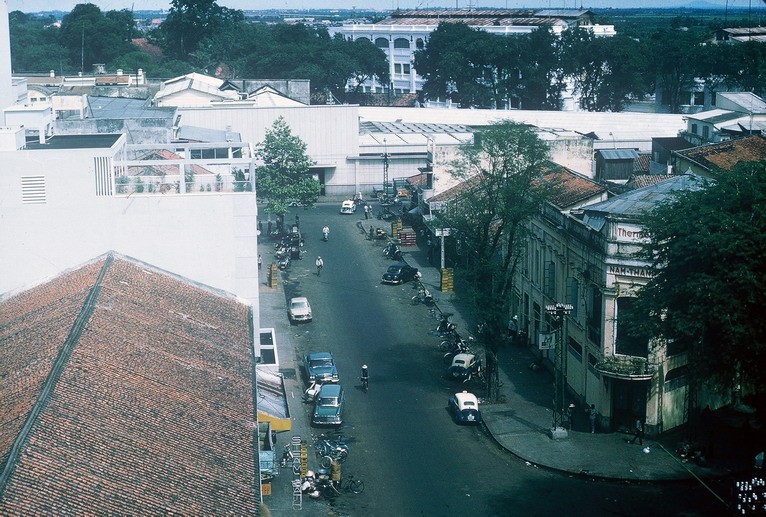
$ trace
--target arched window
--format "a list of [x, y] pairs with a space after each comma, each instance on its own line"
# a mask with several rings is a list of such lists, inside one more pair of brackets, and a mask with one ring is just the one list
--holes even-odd
[[365, 40], [369, 42], [371, 42], [369, 38], [363, 36], [356, 39], [358, 40], [356, 41], [361, 40]]
[[394, 40], [394, 48], [401, 49], [409, 49], [410, 47], [410, 43], [408, 39], [402, 38], [398, 38]]
[[665, 377], [665, 381], [666, 385], [665, 390], [669, 391], [681, 388], [687, 385], [687, 379], [688, 367], [689, 366], [686, 365], [673, 369], [668, 372]]
[[424, 47], [424, 40], [421, 38], [417, 38], [416, 43], [416, 48], [419, 49], [423, 49]]
[[380, 48], [385, 49], [389, 48], [389, 40], [385, 38], [380, 37], [375, 39], [375, 45]]

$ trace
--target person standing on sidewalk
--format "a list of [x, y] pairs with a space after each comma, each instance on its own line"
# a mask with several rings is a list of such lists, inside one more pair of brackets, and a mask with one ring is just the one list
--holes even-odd
[[634, 444], [636, 439], [638, 439], [640, 445], [643, 445], [644, 426], [644, 422], [641, 418], [637, 418], [635, 422], [635, 434], [632, 440], [627, 443]]
[[258, 270], [261, 270], [262, 268], [262, 257], [259, 253], [258, 258]]
[[590, 431], [592, 435], [593, 433], [594, 435], [595, 431], [597, 412], [595, 406], [595, 404], [591, 404], [589, 408], [587, 409], [590, 425]]

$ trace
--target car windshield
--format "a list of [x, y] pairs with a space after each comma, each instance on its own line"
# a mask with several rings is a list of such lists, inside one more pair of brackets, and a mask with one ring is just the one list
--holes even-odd
[[321, 397], [319, 400], [319, 405], [324, 406], [338, 406], [338, 399], [335, 397]]
[[308, 305], [308, 303], [304, 301], [297, 301], [292, 303], [292, 307], [295, 309], [300, 308], [306, 308]]
[[458, 359], [454, 361], [455, 366], [456, 365], [465, 365], [465, 361], [461, 359]]
[[388, 273], [394, 274], [398, 274], [402, 269], [401, 266], [393, 265], [388, 267]]
[[463, 406], [466, 407], [471, 407], [475, 406], [474, 402], [473, 401], [465, 400], [467, 401], [463, 401]]
[[333, 366], [333, 362], [331, 359], [327, 358], [324, 358], [320, 359], [314, 359], [310, 361], [310, 365], [312, 368], [329, 367]]

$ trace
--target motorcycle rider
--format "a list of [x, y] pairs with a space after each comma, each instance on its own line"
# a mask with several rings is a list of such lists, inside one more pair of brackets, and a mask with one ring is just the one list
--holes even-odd
[[330, 231], [328, 226], [326, 225], [325, 225], [322, 230], [323, 236], [323, 240], [326, 241], [328, 240]]
[[365, 363], [365, 365], [362, 365], [361, 372], [361, 376], [360, 378], [362, 383], [362, 387], [365, 392], [368, 390], [369, 380], [369, 374], [368, 367]]
[[318, 256], [315, 262], [315, 264], [317, 268], [317, 276], [320, 276], [324, 264], [323, 263], [323, 259], [319, 256]]

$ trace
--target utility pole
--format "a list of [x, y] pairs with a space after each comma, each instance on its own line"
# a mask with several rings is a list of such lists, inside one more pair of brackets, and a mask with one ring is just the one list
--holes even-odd
[[554, 388], [553, 409], [553, 417], [551, 433], [551, 438], [556, 439], [567, 438], [568, 434], [564, 424], [566, 389], [566, 347], [564, 343], [564, 337], [565, 317], [571, 314], [573, 310], [573, 305], [557, 303], [554, 305], [546, 305], [545, 309], [547, 313], [553, 317], [557, 335], [555, 342], [556, 347]]

